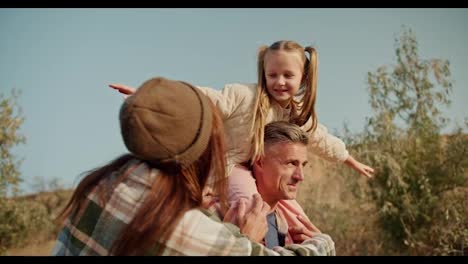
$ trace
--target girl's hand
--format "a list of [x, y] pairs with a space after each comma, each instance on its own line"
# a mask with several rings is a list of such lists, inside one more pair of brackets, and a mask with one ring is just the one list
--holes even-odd
[[307, 219], [299, 215], [297, 215], [297, 219], [304, 225], [302, 226], [291, 226], [288, 231], [293, 239], [294, 243], [299, 244], [303, 242], [304, 240], [309, 239], [316, 235], [321, 233], [321, 231]]
[[124, 85], [120, 84], [109, 84], [109, 88], [110, 87], [117, 90], [119, 92], [125, 95], [125, 98], [135, 93], [136, 89], [129, 86]]
[[243, 203], [243, 210], [245, 210], [245, 206], [246, 200], [245, 198], [241, 198], [235, 202], [231, 204], [227, 211], [224, 215], [223, 222], [226, 222], [231, 223], [237, 226], [239, 226], [238, 217], [237, 219], [238, 215], [239, 208], [241, 203]]
[[345, 164], [352, 168], [362, 175], [368, 177], [368, 178], [372, 178], [373, 177], [374, 169], [368, 166], [357, 161], [350, 155], [348, 155], [350, 156], [346, 159]]

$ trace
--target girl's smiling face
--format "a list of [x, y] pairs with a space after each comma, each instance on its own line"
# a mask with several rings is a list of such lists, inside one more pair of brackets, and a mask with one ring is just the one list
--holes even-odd
[[270, 96], [284, 108], [288, 106], [292, 98], [298, 91], [302, 82], [304, 63], [297, 52], [290, 52], [282, 50], [276, 50], [272, 51], [270, 50], [265, 55], [264, 65], [266, 84], [267, 90]]

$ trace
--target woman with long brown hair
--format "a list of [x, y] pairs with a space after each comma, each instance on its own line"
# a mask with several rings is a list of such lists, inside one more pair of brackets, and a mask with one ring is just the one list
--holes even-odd
[[124, 143], [130, 152], [91, 172], [80, 182], [68, 204], [58, 218], [63, 227], [59, 234], [53, 251], [54, 255], [261, 255], [299, 254], [312, 255], [334, 254], [334, 243], [327, 235], [319, 236], [294, 247], [269, 250], [257, 242], [262, 240], [267, 230], [266, 214], [270, 208], [262, 201], [259, 195], [254, 196], [254, 207], [246, 212], [244, 200], [239, 202], [236, 217], [232, 217], [234, 210], [230, 210], [225, 214], [236, 221], [240, 228], [220, 221], [205, 205], [203, 191], [208, 185], [216, 195], [223, 211], [227, 209], [225, 199], [226, 187], [225, 169], [226, 165], [222, 121], [212, 102], [196, 88], [188, 83], [160, 78], [155, 78], [145, 82], [132, 97], [126, 100], [120, 110], [120, 125]]

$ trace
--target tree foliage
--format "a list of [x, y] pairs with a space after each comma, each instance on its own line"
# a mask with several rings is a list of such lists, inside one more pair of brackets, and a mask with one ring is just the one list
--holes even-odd
[[0, 93], [0, 190], [0, 254], [3, 254], [6, 248], [13, 245], [23, 237], [25, 230], [30, 230], [26, 227], [32, 226], [32, 222], [36, 217], [26, 219], [23, 215], [26, 212], [37, 212], [32, 207], [27, 209], [23, 204], [19, 204], [8, 198], [9, 193], [15, 195], [19, 190], [19, 184], [21, 180], [19, 169], [22, 160], [18, 161], [12, 152], [13, 147], [26, 141], [26, 137], [18, 132], [24, 120], [21, 110], [17, 103], [17, 99], [19, 95], [19, 91], [13, 90], [10, 96], [6, 96], [2, 93]]
[[[441, 135], [441, 131], [449, 122], [442, 114], [441, 107], [449, 107], [452, 87], [449, 61], [440, 59], [420, 59], [418, 52], [418, 43], [412, 30], [404, 28], [400, 37], [396, 39], [396, 65], [379, 67], [375, 72], [368, 73], [368, 83], [371, 106], [375, 114], [370, 118], [363, 134], [353, 140], [360, 158], [373, 165], [376, 169], [375, 179], [369, 181], [370, 197], [380, 210], [380, 224], [392, 244], [398, 248], [405, 248], [419, 254], [458, 254], [464, 245], [468, 245], [468, 228], [466, 211], [463, 206], [442, 210], [447, 203], [462, 204], [466, 199], [467, 194], [468, 138], [463, 133], [463, 129], [459, 128], [450, 135]], [[455, 225], [438, 225], [448, 220], [455, 221]], [[440, 215], [441, 210], [447, 213]]]
[[0, 197], [6, 197], [10, 192], [14, 194], [18, 193], [18, 186], [21, 180], [20, 176], [19, 167], [21, 163], [21, 160], [18, 161], [12, 152], [12, 148], [16, 145], [27, 142], [25, 136], [19, 133], [19, 130], [24, 121], [21, 109], [16, 102], [19, 95], [19, 91], [13, 90], [11, 95], [7, 97], [2, 93], [0, 93], [0, 157], [1, 155], [0, 164]]

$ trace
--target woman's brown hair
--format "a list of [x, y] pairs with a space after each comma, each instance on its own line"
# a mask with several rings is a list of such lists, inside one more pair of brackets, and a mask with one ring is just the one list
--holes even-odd
[[[223, 126], [222, 120], [217, 109], [210, 101], [210, 106], [213, 111], [213, 115], [211, 136], [206, 150], [196, 162], [177, 171], [171, 170], [161, 170], [159, 174], [154, 181], [150, 192], [132, 220], [122, 231], [112, 246], [109, 253], [113, 255], [140, 255], [148, 253], [159, 255], [163, 250], [162, 245], [171, 235], [183, 214], [189, 210], [202, 206], [203, 190], [206, 185], [209, 177], [214, 177], [208, 181], [213, 182], [213, 191], [218, 195], [222, 208], [226, 207], [226, 184], [225, 169], [226, 165]], [[127, 154], [92, 172], [81, 181], [69, 202], [58, 218], [62, 222], [75, 211], [81, 209], [82, 203], [86, 200], [86, 196], [92, 189], [97, 187], [101, 188], [100, 193], [104, 193], [103, 199], [108, 196], [104, 194], [114, 191], [106, 185], [97, 185], [100, 181], [108, 177], [134, 157]]]

